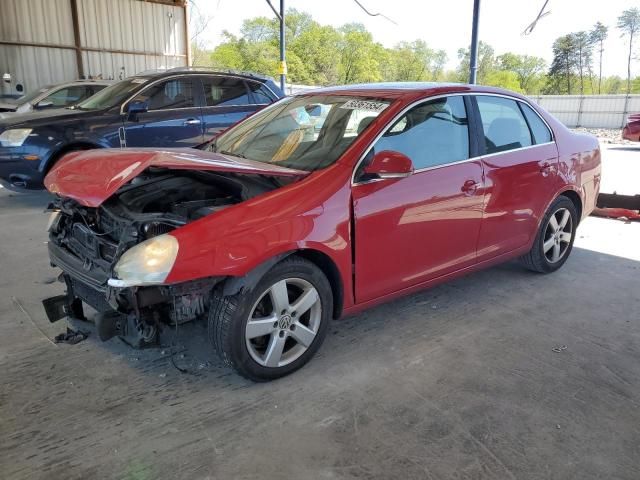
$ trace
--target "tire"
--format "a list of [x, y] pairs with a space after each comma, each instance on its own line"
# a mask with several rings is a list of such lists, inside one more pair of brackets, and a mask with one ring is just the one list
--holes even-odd
[[261, 278], [253, 289], [230, 296], [223, 296], [219, 289], [213, 292], [208, 317], [208, 332], [211, 343], [222, 360], [244, 377], [257, 382], [270, 381], [292, 373], [306, 364], [320, 347], [325, 338], [333, 310], [333, 298], [330, 284], [323, 272], [310, 261], [293, 255], [279, 262]]
[[[578, 224], [577, 211], [575, 206], [571, 200], [564, 196], [559, 196], [551, 205], [541, 221], [539, 230], [530, 251], [520, 258], [521, 263], [529, 270], [542, 273], [551, 273], [562, 267], [570, 255], [573, 245]], [[564, 217], [567, 212], [569, 216], [563, 226]], [[556, 230], [556, 225], [562, 229]]]

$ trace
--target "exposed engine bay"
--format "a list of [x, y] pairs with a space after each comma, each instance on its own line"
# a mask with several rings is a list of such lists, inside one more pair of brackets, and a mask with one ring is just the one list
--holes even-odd
[[208, 298], [214, 285], [223, 279], [217, 278], [195, 281], [190, 285], [113, 288], [106, 283], [113, 275], [114, 268], [122, 254], [137, 244], [209, 215], [284, 185], [285, 180], [266, 176], [191, 170], [170, 170], [152, 167], [122, 186], [109, 198], [96, 208], [81, 205], [73, 199], [58, 197], [49, 208], [54, 212], [49, 229], [49, 252], [52, 265], [60, 267], [63, 271], [61, 278], [67, 284], [67, 294], [45, 300], [45, 309], [51, 321], [67, 316], [83, 319], [82, 301], [97, 310], [96, 327], [102, 341], [118, 335], [134, 346], [152, 344], [163, 325], [173, 325], [196, 319], [206, 312]]

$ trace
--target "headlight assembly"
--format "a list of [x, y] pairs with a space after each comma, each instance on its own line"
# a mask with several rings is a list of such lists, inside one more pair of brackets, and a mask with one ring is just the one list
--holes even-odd
[[24, 128], [18, 129], [10, 129], [5, 131], [0, 134], [0, 145], [4, 147], [18, 147], [22, 146], [27, 137], [32, 133], [32, 129]]
[[49, 212], [49, 216], [46, 228], [46, 232], [53, 231], [51, 230], [56, 231], [59, 223], [60, 223], [61, 214], [59, 210], [55, 210], [57, 211], [53, 211]]
[[177, 255], [179, 246], [178, 241], [173, 235], [164, 234], [145, 241], [131, 248], [122, 255], [114, 268], [117, 278], [109, 279], [108, 284], [115, 287], [123, 287], [162, 284], [167, 277], [173, 266]]

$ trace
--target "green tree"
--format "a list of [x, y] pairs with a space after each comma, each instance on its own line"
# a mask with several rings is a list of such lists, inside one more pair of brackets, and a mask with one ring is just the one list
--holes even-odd
[[246, 19], [243, 22], [240, 30], [241, 38], [247, 42], [253, 43], [264, 42], [279, 42], [279, 29], [278, 20], [265, 17], [254, 17], [256, 18]]
[[448, 60], [448, 56], [445, 50], [439, 49], [441, 50], [436, 50], [432, 64], [432, 79], [435, 81], [440, 81], [444, 72], [444, 67]]
[[604, 42], [608, 36], [608, 27], [601, 23], [602, 22], [597, 22], [594, 27], [590, 34], [593, 43], [598, 45], [599, 62], [598, 71], [598, 94], [602, 93], [601, 92], [602, 78], [602, 63], [604, 47]]
[[617, 28], [622, 31], [622, 36], [628, 35], [629, 39], [629, 46], [627, 68], [627, 93], [631, 93], [631, 65], [633, 54], [633, 46], [634, 36], [640, 31], [640, 9], [634, 7], [630, 9], [623, 11], [621, 15], [618, 17]]
[[571, 94], [572, 82], [574, 76], [577, 69], [576, 43], [574, 34], [569, 34], [558, 38], [554, 41], [553, 48], [553, 60], [547, 76], [548, 80], [548, 84], [546, 93], [564, 93]]
[[508, 52], [497, 57], [496, 60], [498, 69], [515, 73], [517, 77], [519, 86], [518, 90], [528, 93], [537, 93], [539, 90], [540, 80], [543, 73], [546, 68], [546, 63], [543, 58], [527, 55], [520, 55]]
[[[489, 45], [484, 42], [480, 41], [478, 49], [478, 61], [477, 82], [480, 84], [485, 84], [489, 73], [495, 70], [495, 66], [494, 49]], [[458, 57], [460, 61], [457, 71], [458, 73], [458, 81], [467, 82], [469, 77], [470, 65], [470, 48], [462, 48], [458, 50]]]
[[622, 78], [618, 76], [613, 76], [604, 78], [603, 77], [602, 88], [603, 93], [608, 94], [618, 94], [622, 93], [624, 82]]
[[592, 58], [593, 40], [590, 34], [584, 30], [576, 33], [570, 34], [573, 38], [573, 44], [575, 49], [574, 53], [576, 57], [580, 89], [580, 94], [583, 95], [585, 91], [584, 88], [584, 78], [586, 73], [592, 81]]
[[295, 39], [289, 42], [289, 52], [294, 52], [303, 63], [310, 77], [309, 83], [317, 85], [328, 85], [338, 83], [340, 79], [339, 68], [339, 51], [341, 39], [341, 35], [336, 29], [331, 26], [322, 26], [315, 22], [308, 24], [304, 31], [300, 32]]
[[339, 30], [342, 35], [339, 47], [340, 57], [340, 83], [347, 84], [362, 82], [371, 82], [380, 80], [379, 65], [375, 53], [379, 52], [382, 47], [374, 43], [371, 33], [367, 31], [362, 24], [353, 23], [342, 26]]
[[210, 61], [212, 66], [218, 68], [223, 68], [240, 70], [244, 68], [244, 58], [240, 49], [239, 40], [233, 35], [226, 31], [222, 33], [225, 41], [216, 47], [210, 55]]
[[426, 80], [429, 75], [429, 69], [434, 57], [434, 51], [427, 46], [426, 42], [419, 40], [412, 42], [401, 42], [393, 49], [392, 53], [395, 65], [395, 80], [400, 81], [417, 81]]
[[507, 70], [493, 70], [486, 75], [484, 83], [485, 85], [499, 87], [522, 93], [526, 92], [522, 88], [517, 74], [515, 72]]

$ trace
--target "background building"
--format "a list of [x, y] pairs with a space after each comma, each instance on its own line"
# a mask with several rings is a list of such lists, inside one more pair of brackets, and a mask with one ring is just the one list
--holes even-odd
[[189, 65], [187, 0], [0, 0], [0, 74], [3, 78], [0, 93], [7, 95], [17, 95], [31, 91], [43, 85], [82, 78], [120, 79], [145, 70]]

